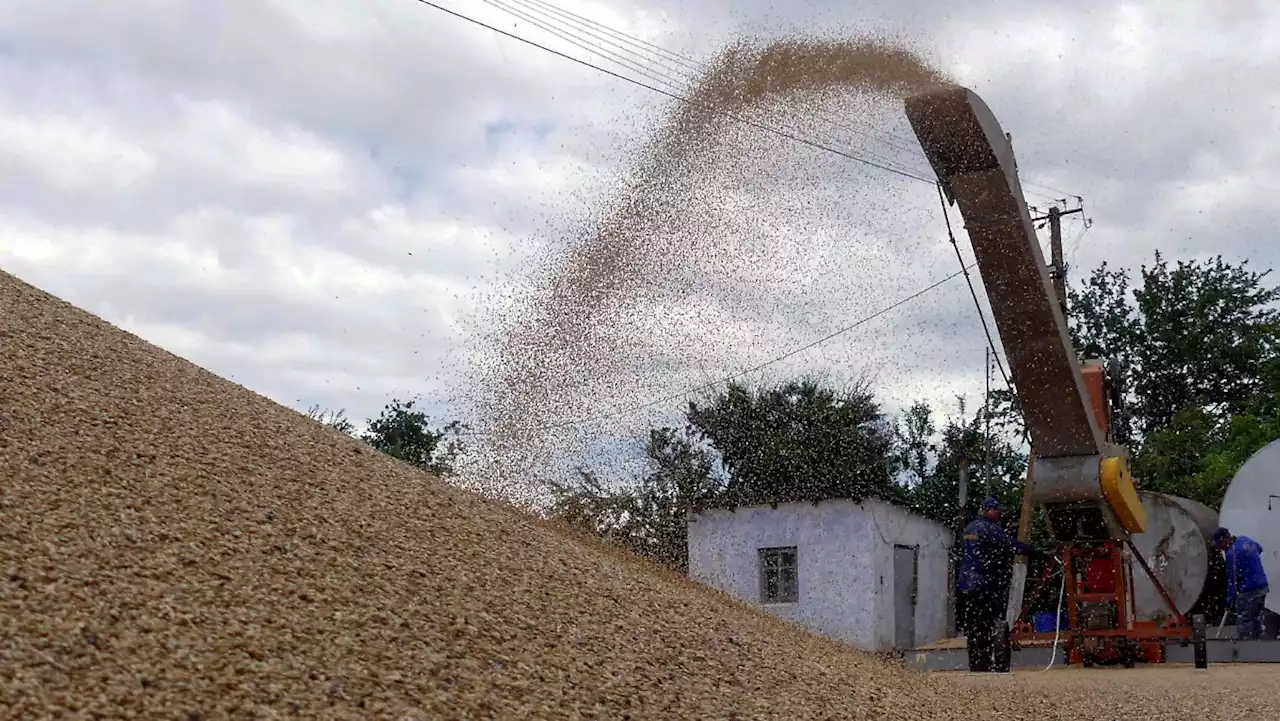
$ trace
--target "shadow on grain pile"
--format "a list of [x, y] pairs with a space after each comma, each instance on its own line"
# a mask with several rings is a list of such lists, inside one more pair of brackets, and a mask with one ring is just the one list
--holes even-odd
[[661, 572], [440, 483], [0, 272], [0, 573], [0, 717], [39, 718], [62, 712], [185, 719], [292, 716], [338, 718], [946, 719], [1003, 710], [1003, 718], [1065, 719], [1047, 691], [1012, 700], [985, 687], [920, 676], [834, 645]]

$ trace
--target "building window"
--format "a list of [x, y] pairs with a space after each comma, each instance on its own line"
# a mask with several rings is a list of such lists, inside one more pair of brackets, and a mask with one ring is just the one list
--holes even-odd
[[759, 549], [760, 586], [761, 603], [769, 604], [798, 602], [798, 581], [797, 548], [793, 547], [770, 548]]

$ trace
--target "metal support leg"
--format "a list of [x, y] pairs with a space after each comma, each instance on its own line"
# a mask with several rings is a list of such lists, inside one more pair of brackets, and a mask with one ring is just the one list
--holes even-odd
[[1192, 623], [1194, 650], [1194, 663], [1196, 669], [1207, 669], [1207, 645], [1206, 620], [1204, 614], [1195, 614], [1192, 619]]

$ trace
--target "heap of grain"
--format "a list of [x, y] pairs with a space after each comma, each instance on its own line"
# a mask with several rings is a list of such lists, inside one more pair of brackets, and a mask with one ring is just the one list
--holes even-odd
[[[763, 235], [766, 245], [807, 241], [794, 231], [781, 233], [755, 227], [745, 214], [724, 211], [737, 184], [775, 183], [771, 195], [812, 196], [812, 178], [800, 173], [790, 182], [773, 177], [752, 179], [744, 166], [752, 156], [776, 156], [793, 165], [826, 161], [739, 120], [761, 121], [792, 129], [827, 98], [858, 96], [863, 102], [842, 108], [855, 121], [890, 106], [896, 115], [902, 96], [948, 82], [941, 74], [906, 49], [878, 39], [853, 41], [786, 40], [766, 45], [737, 43], [715, 58], [642, 153], [619, 195], [595, 217], [551, 272], [522, 319], [500, 341], [499, 359], [482, 379], [478, 416], [487, 418], [493, 464], [485, 472], [509, 478], [504, 491], [509, 496], [520, 492], [510, 481], [527, 479], [530, 469], [549, 460], [554, 452], [577, 454], [582, 450], [556, 447], [571, 435], [563, 424], [606, 409], [603, 399], [620, 399], [624, 407], [652, 391], [637, 388], [655, 362], [653, 317], [685, 304], [692, 289], [710, 279], [739, 276], [750, 239]], [[684, 353], [679, 363], [699, 363], [712, 340], [704, 336], [684, 351], [664, 346], [663, 353]], [[740, 314], [751, 312], [737, 299], [723, 299]], [[795, 269], [772, 267], [773, 275], [786, 277]], [[742, 292], [728, 282], [718, 292]], [[844, 192], [845, 205], [852, 203], [853, 190]], [[736, 152], [727, 149], [731, 139], [738, 141]]]
[[[1045, 690], [1014, 696], [919, 677], [858, 652], [836, 647], [637, 561], [447, 486], [0, 272], [0, 706], [0, 717], [311, 718], [955, 719], [986, 715], [1030, 720], [1116, 718], [1141, 711], [1142, 694], [1103, 695], [1080, 712]], [[1228, 699], [1243, 699], [1265, 714], [1269, 702], [1216, 679], [1203, 698], [1230, 710]]]

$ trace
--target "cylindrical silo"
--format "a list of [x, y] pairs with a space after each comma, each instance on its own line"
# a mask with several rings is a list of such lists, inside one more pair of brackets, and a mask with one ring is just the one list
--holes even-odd
[[[1217, 514], [1211, 509], [1197, 502], [1171, 495], [1140, 490], [1139, 497], [1147, 518], [1147, 532], [1132, 535], [1133, 542], [1181, 613], [1188, 613], [1200, 600], [1210, 573], [1211, 536], [1217, 525]], [[1167, 605], [1150, 579], [1136, 561], [1133, 565], [1134, 601], [1137, 621], [1160, 621], [1171, 615]]]
[[[1274, 589], [1280, 581], [1280, 440], [1272, 442], [1250, 457], [1237, 472], [1228, 486], [1222, 506], [1220, 523], [1235, 535], [1249, 536], [1263, 547], [1263, 566]], [[1267, 595], [1266, 606], [1271, 612], [1280, 613], [1280, 592]]]

